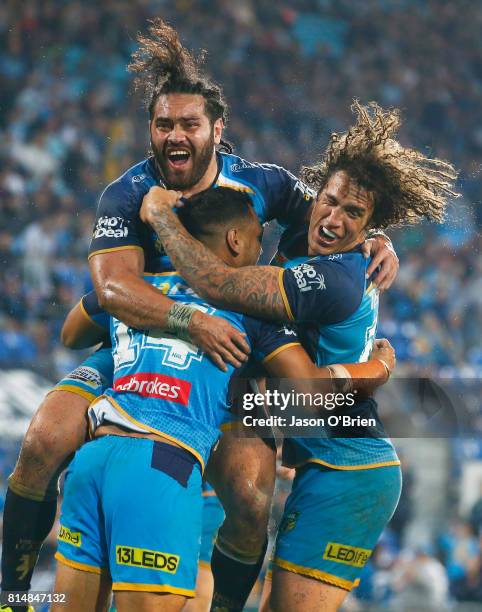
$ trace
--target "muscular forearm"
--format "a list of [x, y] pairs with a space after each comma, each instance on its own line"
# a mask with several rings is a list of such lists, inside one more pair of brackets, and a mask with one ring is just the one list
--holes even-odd
[[272, 377], [288, 379], [296, 383], [297, 387], [302, 387], [305, 392], [315, 393], [339, 390], [355, 390], [363, 396], [371, 395], [375, 389], [386, 382], [389, 376], [386, 365], [378, 358], [371, 359], [367, 362], [361, 363], [337, 364], [329, 366], [317, 366], [313, 363], [304, 349], [299, 345], [294, 345], [278, 353], [271, 359], [264, 363], [265, 367]]
[[165, 296], [156, 288], [133, 274], [110, 277], [100, 284], [94, 283], [100, 306], [110, 314], [120, 320], [128, 326], [138, 329], [149, 329], [153, 328], [166, 329], [168, 312], [174, 302]]
[[142, 278], [144, 271], [144, 256], [142, 250], [135, 248], [95, 254], [90, 260], [90, 269], [100, 307], [130, 327], [142, 330], [149, 329], [158, 329], [168, 331], [182, 340], [188, 340], [204, 351], [220, 369], [225, 370], [228, 363], [238, 368], [249, 353], [250, 348], [240, 331], [221, 318], [204, 313], [194, 307], [175, 302], [161, 293], [159, 289], [151, 285]]
[[206, 300], [221, 307], [272, 320], [289, 320], [279, 286], [280, 269], [269, 266], [251, 266], [237, 269], [226, 265], [213, 253], [187, 232], [171, 209], [166, 208], [158, 211], [150, 221], [174, 266], [191, 287]]
[[135, 248], [99, 254], [90, 258], [89, 263], [94, 286], [100, 306], [111, 315], [115, 317], [130, 327], [138, 329], [166, 328], [168, 313], [174, 302], [162, 294], [159, 289], [144, 280], [144, 255], [142, 250]]

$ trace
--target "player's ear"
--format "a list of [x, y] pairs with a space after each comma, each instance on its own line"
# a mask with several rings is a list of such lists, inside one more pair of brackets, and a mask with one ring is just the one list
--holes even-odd
[[222, 118], [219, 118], [214, 121], [213, 127], [214, 137], [214, 142], [216, 145], [220, 143], [224, 126], [224, 122], [223, 122]]
[[226, 242], [228, 247], [230, 251], [233, 255], [238, 255], [242, 247], [240, 239], [240, 235], [238, 229], [232, 228], [227, 231], [226, 236]]

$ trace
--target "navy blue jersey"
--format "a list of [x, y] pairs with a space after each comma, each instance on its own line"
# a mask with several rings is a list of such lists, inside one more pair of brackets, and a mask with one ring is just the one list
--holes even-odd
[[80, 306], [83, 313], [90, 321], [108, 333], [110, 330], [110, 315], [100, 307], [95, 291], [91, 291], [91, 292], [83, 296], [80, 301]]
[[[173, 269], [160, 244], [154, 231], [139, 220], [139, 211], [143, 198], [152, 186], [164, 184], [152, 157], [134, 166], [105, 189], [100, 198], [93, 235], [89, 252], [89, 257], [95, 254], [129, 248], [138, 248], [144, 251], [146, 272], [159, 272]], [[234, 155], [225, 153], [217, 153], [218, 173], [212, 187], [226, 187], [245, 192], [251, 197], [254, 209], [261, 223], [275, 219], [285, 228], [299, 223], [300, 218], [305, 218], [313, 197], [313, 192], [287, 170], [272, 164], [250, 163]]]
[[[219, 435], [219, 427], [225, 421], [231, 420], [229, 413], [229, 393], [232, 379], [242, 373], [242, 369], [236, 369], [228, 364], [228, 372], [223, 372], [213, 364], [199, 348], [172, 335], [158, 330], [138, 330], [128, 327], [118, 319], [110, 318], [110, 325], [114, 362], [114, 378], [112, 386], [98, 402], [107, 399], [111, 406], [125, 421], [133, 424], [136, 430], [154, 432], [174, 440], [197, 457], [203, 466], [206, 462], [210, 452]], [[217, 309], [205, 303], [190, 289], [175, 271], [145, 276], [145, 280], [174, 300], [190, 304], [207, 313], [222, 317], [246, 335], [252, 351], [252, 356], [260, 362], [269, 359], [273, 353], [299, 343], [293, 334], [287, 335], [279, 324], [265, 322], [240, 314]], [[99, 311], [92, 294], [82, 300], [89, 314]], [[91, 422], [97, 414], [95, 402], [90, 410]]]
[[[280, 277], [280, 286], [290, 318], [297, 323], [298, 335], [304, 347], [318, 366], [340, 363], [362, 362], [368, 360], [376, 334], [378, 313], [378, 290], [366, 281], [366, 271], [369, 262], [358, 247], [349, 252], [311, 258], [305, 257], [290, 261]], [[376, 419], [377, 427], [363, 432], [366, 437], [356, 438], [329, 437], [329, 432], [320, 432], [320, 438], [297, 438], [285, 440], [282, 458], [287, 465], [296, 466], [310, 461], [330, 466], [359, 468], [398, 463], [396, 454], [389, 440], [383, 437], [383, 428], [379, 420], [375, 400], [369, 399], [355, 403], [351, 411], [354, 416]]]

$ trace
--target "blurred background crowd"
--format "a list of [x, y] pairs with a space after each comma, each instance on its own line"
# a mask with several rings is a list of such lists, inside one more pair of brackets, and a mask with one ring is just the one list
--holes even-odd
[[[26, 366], [47, 375], [53, 382], [78, 363], [81, 357], [60, 347], [58, 333], [67, 310], [91, 287], [86, 260], [97, 199], [104, 186], [146, 155], [148, 148], [147, 115], [136, 96], [130, 94], [130, 76], [126, 69], [138, 31], [145, 30], [147, 18], [161, 16], [176, 26], [188, 47], [207, 50], [206, 71], [222, 85], [231, 109], [226, 135], [239, 155], [253, 161], [275, 162], [296, 173], [302, 164], [312, 162], [323, 149], [331, 132], [346, 129], [351, 119], [349, 107], [353, 97], [403, 109], [402, 141], [453, 162], [460, 171], [459, 189], [463, 196], [451, 203], [447, 221], [443, 226], [425, 225], [410, 230], [400, 229], [391, 234], [402, 264], [396, 284], [381, 300], [380, 332], [395, 344], [400, 373], [478, 378], [482, 370], [482, 287], [481, 222], [482, 87], [481, 4], [470, 0], [363, 0], [290, 0], [274, 3], [269, 0], [103, 0], [3, 1], [0, 12], [0, 368]], [[444, 576], [446, 595], [482, 598], [480, 524], [482, 501], [478, 504], [478, 522], [465, 513], [463, 522], [445, 524], [438, 538], [406, 553], [401, 535], [387, 537], [373, 559], [371, 585], [359, 596], [371, 601], [398, 593], [386, 576], [398, 576], [396, 585], [410, 583], [410, 568], [434, 560], [426, 576]], [[10, 470], [13, 453], [0, 449], [0, 463], [4, 475]]]

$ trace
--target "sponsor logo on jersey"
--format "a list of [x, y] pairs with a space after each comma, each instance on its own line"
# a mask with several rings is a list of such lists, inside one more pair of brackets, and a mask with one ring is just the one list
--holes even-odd
[[159, 350], [163, 353], [161, 360], [161, 364], [177, 369], [185, 370], [189, 368], [193, 361], [198, 362], [202, 361], [204, 354], [199, 348], [192, 344], [182, 341], [175, 337], [169, 337], [166, 332], [158, 331], [153, 331], [145, 339], [142, 347]]
[[233, 172], [239, 172], [245, 169], [247, 169], [259, 167], [259, 164], [247, 162], [246, 160], [241, 160], [241, 163], [236, 163], [231, 165], [230, 167], [230, 171]]
[[284, 517], [282, 521], [279, 529], [280, 533], [286, 533], [292, 531], [295, 527], [299, 516], [299, 512], [293, 511], [288, 514]]
[[81, 532], [73, 532], [67, 527], [60, 525], [60, 531], [57, 539], [66, 543], [77, 547], [81, 547]]
[[[298, 179], [295, 184], [295, 185], [294, 189], [299, 191], [303, 194], [304, 198], [306, 201], [315, 200], [316, 198], [316, 192], [300, 180]], [[290, 173], [289, 173], [293, 179], [297, 178], [295, 177]]]
[[123, 217], [110, 217], [104, 216], [99, 218], [94, 229], [93, 238], [99, 238], [103, 237], [114, 238], [120, 238], [127, 237], [129, 233], [127, 225], [128, 223]]
[[296, 336], [296, 331], [288, 325], [283, 325], [283, 327], [276, 331], [279, 333], [284, 333], [284, 335], [289, 335]]
[[337, 254], [331, 254], [328, 256], [328, 260], [330, 261], [341, 260], [343, 256], [343, 254], [339, 253]]
[[97, 388], [103, 384], [102, 377], [98, 370], [88, 366], [79, 366], [74, 370], [64, 379], [63, 384], [65, 384], [69, 381], [76, 381], [84, 383], [93, 388]]
[[364, 567], [366, 563], [371, 555], [371, 550], [351, 546], [333, 542], [328, 542], [323, 555], [323, 559], [332, 561], [360, 568]]
[[132, 182], [140, 182], [146, 179], [147, 175], [145, 174], [139, 174], [141, 175], [136, 175], [132, 177]]
[[178, 567], [180, 560], [180, 556], [169, 553], [118, 545], [116, 548], [116, 564], [157, 570], [173, 574], [177, 572]]
[[114, 391], [135, 393], [144, 397], [149, 397], [162, 399], [175, 402], [184, 405], [188, 404], [191, 387], [191, 382], [164, 375], [146, 372], [136, 373], [136, 374], [117, 378], [114, 383]]
[[292, 269], [297, 285], [301, 292], [311, 291], [313, 289], [324, 290], [326, 289], [324, 277], [321, 273], [317, 273], [314, 267], [309, 264], [305, 263], [298, 265]]

